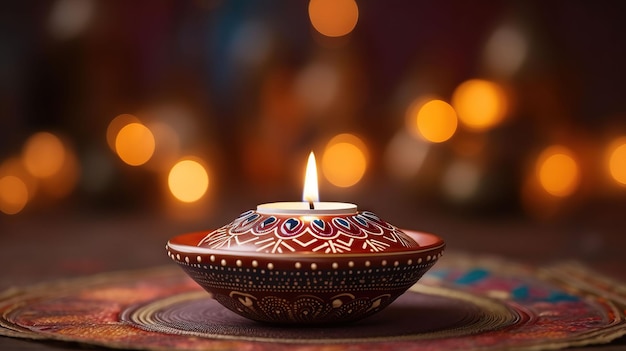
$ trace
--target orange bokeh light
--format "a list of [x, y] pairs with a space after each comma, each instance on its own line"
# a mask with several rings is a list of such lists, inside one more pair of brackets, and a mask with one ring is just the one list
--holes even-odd
[[423, 105], [416, 114], [415, 121], [419, 135], [428, 141], [438, 143], [448, 140], [453, 136], [456, 131], [458, 125], [456, 112], [449, 104], [441, 100], [431, 100]]
[[60, 171], [66, 156], [66, 151], [64, 145], [58, 137], [48, 132], [40, 132], [31, 136], [25, 143], [22, 155], [22, 160], [25, 167], [32, 175], [38, 178], [46, 178], [51, 177]]
[[112, 119], [107, 128], [106, 135], [107, 144], [108, 144], [112, 151], [116, 152], [116, 139], [118, 134], [122, 128], [129, 124], [134, 123], [140, 123], [139, 119], [133, 115], [129, 114], [121, 114]]
[[353, 0], [310, 0], [308, 9], [310, 20], [313, 27], [320, 33], [329, 37], [340, 37], [349, 34], [354, 28], [358, 22], [359, 12], [357, 3]]
[[42, 180], [39, 184], [42, 191], [43, 192], [55, 198], [62, 198], [70, 194], [75, 189], [80, 177], [80, 165], [75, 153], [71, 148], [67, 148], [63, 164], [58, 173], [51, 177]]
[[0, 177], [7, 176], [14, 176], [20, 179], [26, 186], [29, 198], [29, 200], [32, 199], [37, 192], [39, 187], [40, 180], [36, 178], [29, 172], [25, 169], [24, 163], [20, 157], [11, 157], [6, 160], [0, 164]]
[[626, 185], [626, 137], [621, 137], [614, 141], [609, 148], [608, 159], [608, 169], [611, 176], [615, 181], [621, 185]]
[[507, 98], [503, 88], [497, 84], [489, 81], [477, 79], [472, 79], [460, 84], [454, 91], [452, 99], [452, 104], [457, 113], [460, 120], [464, 125], [471, 129], [478, 130], [486, 130], [495, 126], [503, 120], [507, 112], [508, 106]]
[[155, 149], [155, 140], [151, 131], [145, 126], [139, 123], [130, 123], [122, 128], [117, 135], [115, 142], [115, 149], [119, 157], [126, 163], [133, 166], [138, 166], [144, 164], [149, 161], [153, 154]]
[[0, 177], [0, 211], [6, 214], [12, 215], [20, 212], [27, 204], [29, 197], [28, 189], [24, 181], [17, 176], [6, 176]]
[[340, 187], [349, 187], [354, 185], [360, 181], [364, 175], [367, 167], [367, 149], [364, 143], [357, 137], [351, 134], [339, 134], [331, 139], [326, 146], [322, 158], [322, 170], [325, 177], [331, 184]]
[[580, 169], [578, 164], [571, 151], [563, 146], [555, 145], [544, 150], [539, 157], [536, 164], [536, 173], [539, 183], [544, 190], [550, 194], [557, 197], [567, 197], [576, 191], [580, 182]]
[[176, 163], [171, 169], [168, 175], [168, 187], [173, 196], [181, 202], [190, 203], [198, 201], [207, 191], [209, 184], [209, 178], [206, 170], [201, 161], [194, 158], [186, 158]]

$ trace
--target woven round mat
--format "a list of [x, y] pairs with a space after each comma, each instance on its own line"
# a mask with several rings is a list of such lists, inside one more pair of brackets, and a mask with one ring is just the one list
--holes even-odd
[[464, 336], [508, 327], [524, 319], [519, 313], [500, 302], [448, 289], [416, 285], [383, 311], [371, 317], [356, 323], [331, 326], [303, 327], [284, 325], [261, 324], [244, 318], [226, 309], [214, 300], [209, 299], [205, 292], [193, 292], [176, 295], [129, 308], [122, 315], [122, 320], [139, 328], [155, 332], [212, 338], [287, 343], [306, 343], [394, 341]]

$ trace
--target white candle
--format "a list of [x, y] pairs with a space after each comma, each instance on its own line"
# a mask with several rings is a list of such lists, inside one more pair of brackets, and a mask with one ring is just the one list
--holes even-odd
[[323, 215], [338, 215], [336, 214], [348, 215], [357, 213], [357, 206], [351, 203], [335, 202], [314, 202], [311, 210], [309, 202], [277, 202], [271, 203], [261, 204], [257, 206], [257, 212], [261, 214], [274, 215], [304, 215], [308, 216]]

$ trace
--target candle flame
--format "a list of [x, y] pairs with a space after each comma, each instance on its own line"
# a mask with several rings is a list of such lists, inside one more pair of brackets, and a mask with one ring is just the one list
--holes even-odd
[[306, 170], [304, 186], [303, 190], [303, 194], [302, 201], [312, 203], [315, 202], [319, 202], [318, 183], [317, 174], [317, 170], [315, 157], [313, 152], [311, 152], [308, 159]]

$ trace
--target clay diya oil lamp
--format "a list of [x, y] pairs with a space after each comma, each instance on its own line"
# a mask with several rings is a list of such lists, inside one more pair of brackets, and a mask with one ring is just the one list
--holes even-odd
[[[308, 195], [305, 184], [304, 202], [281, 202], [258, 205], [256, 209], [244, 212], [231, 222], [216, 230], [179, 235], [169, 240], [166, 247], [169, 257], [181, 266], [183, 270], [221, 304], [237, 314], [260, 322], [312, 324], [350, 322], [369, 316], [383, 309], [418, 281], [426, 271], [432, 267], [441, 256], [445, 246], [444, 241], [436, 235], [409, 230], [402, 230], [386, 222], [370, 211], [359, 211], [355, 204], [332, 202], [316, 202], [316, 195]], [[314, 193], [318, 189], [314, 180]], [[306, 184], [311, 184], [307, 175]]]

